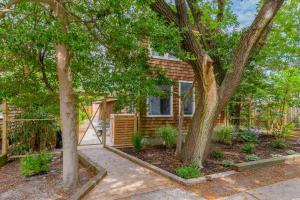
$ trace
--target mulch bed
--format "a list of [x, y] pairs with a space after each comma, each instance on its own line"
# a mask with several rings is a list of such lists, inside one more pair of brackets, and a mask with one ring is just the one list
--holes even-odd
[[[165, 170], [174, 174], [176, 174], [176, 169], [187, 164], [179, 160], [175, 155], [175, 148], [168, 149], [163, 146], [156, 146], [154, 147], [146, 148], [139, 152], [137, 152], [132, 148], [125, 148], [119, 149], [122, 151], [138, 158], [142, 160]], [[217, 149], [221, 150], [224, 154], [224, 158], [220, 159], [216, 159], [209, 156], [203, 164], [202, 174], [207, 175], [222, 172], [230, 170], [230, 169], [222, 166], [222, 160], [227, 160], [232, 161], [236, 163], [240, 163], [245, 162], [245, 157], [247, 154], [241, 152], [241, 146], [246, 143], [239, 141], [234, 141], [232, 145], [216, 144], [218, 143], [212, 144], [212, 149]], [[287, 155], [286, 150], [293, 150], [300, 153], [300, 145], [299, 145], [292, 141], [288, 142], [288, 147], [284, 149], [276, 149], [272, 147], [272, 143], [275, 139], [274, 136], [268, 135], [260, 135], [259, 142], [256, 146], [254, 154], [263, 159], [271, 158], [271, 154]]]
[[[45, 199], [60, 199], [58, 200], [70, 199], [70, 195], [71, 195], [76, 191], [71, 191], [68, 193], [64, 192], [63, 188], [62, 173], [62, 156], [55, 156], [51, 164], [50, 172], [46, 174], [38, 175], [30, 177], [25, 177], [21, 176], [19, 164], [19, 160], [15, 160], [0, 168], [0, 199], [13, 200], [14, 199], [22, 200], [29, 199], [33, 200], [38, 199], [40, 200]], [[80, 180], [79, 187], [85, 184], [94, 174], [87, 169], [80, 165], [79, 170], [79, 174]]]

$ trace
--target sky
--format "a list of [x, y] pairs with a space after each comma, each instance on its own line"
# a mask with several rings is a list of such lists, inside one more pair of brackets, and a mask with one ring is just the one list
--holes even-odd
[[257, 12], [256, 7], [257, 9], [257, 4], [259, 0], [232, 0], [233, 6], [232, 4], [232, 8], [235, 14], [237, 15], [239, 23], [241, 28], [246, 26], [250, 25], [254, 18]]

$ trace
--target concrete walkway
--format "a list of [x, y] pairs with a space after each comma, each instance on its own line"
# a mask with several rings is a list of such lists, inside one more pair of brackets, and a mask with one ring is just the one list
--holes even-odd
[[111, 200], [115, 199], [142, 200], [195, 200], [202, 199], [201, 197], [192, 192], [188, 192], [175, 183], [166, 178], [159, 175], [128, 160], [123, 158], [112, 152], [99, 146], [92, 147], [79, 147], [80, 151], [83, 153], [95, 162], [108, 170], [108, 174], [84, 199], [99, 200]]
[[107, 169], [108, 175], [84, 198], [94, 200], [146, 200], [191, 200], [214, 199], [239, 200], [250, 200], [254, 199], [265, 200], [300, 200], [300, 164], [289, 165], [289, 164], [267, 167], [256, 170], [235, 174], [230, 176], [218, 179], [194, 186], [184, 187], [164, 177], [134, 163], [98, 145], [94, 146], [79, 147], [79, 150], [95, 162]]
[[226, 200], [258, 200], [256, 199], [263, 200], [300, 200], [300, 178], [297, 178], [289, 180], [280, 182], [270, 185], [254, 189], [244, 192], [233, 195], [223, 199]]

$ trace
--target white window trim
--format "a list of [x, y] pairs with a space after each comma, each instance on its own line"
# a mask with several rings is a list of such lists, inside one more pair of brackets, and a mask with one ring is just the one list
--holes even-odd
[[176, 58], [170, 58], [169, 55], [171, 54], [167, 53], [163, 54], [165, 55], [160, 56], [152, 55], [152, 49], [149, 43], [149, 57], [152, 58], [161, 59], [165, 60], [180, 61], [180, 59]]
[[171, 103], [170, 104], [171, 108], [170, 109], [170, 115], [151, 115], [150, 112], [150, 105], [149, 98], [150, 96], [147, 97], [147, 113], [146, 117], [155, 117], [159, 118], [160, 116], [160, 118], [167, 117], [173, 117], [173, 104], [174, 106], [173, 101], [173, 86], [171, 86], [171, 94], [170, 99]]
[[[178, 86], [179, 90], [179, 106], [178, 115], [180, 115], [181, 105], [181, 83], [189, 83], [193, 84], [193, 81], [189, 81], [181, 80], [179, 82], [179, 88]], [[195, 110], [195, 105], [196, 107], [195, 100], [195, 88], [193, 88], [193, 110], [192, 114], [188, 115], [189, 114], [184, 114], [184, 117], [193, 117]]]

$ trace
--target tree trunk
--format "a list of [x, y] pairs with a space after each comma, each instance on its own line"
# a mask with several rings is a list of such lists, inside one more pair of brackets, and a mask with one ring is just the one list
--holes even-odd
[[[188, 132], [182, 151], [181, 157], [184, 161], [191, 162], [195, 162], [201, 166], [202, 166], [202, 162], [206, 157], [211, 139], [213, 127], [214, 127], [215, 121], [219, 113], [218, 106], [218, 101], [219, 99], [217, 91], [217, 86], [213, 71], [212, 65], [205, 60], [203, 67], [204, 72], [206, 76], [202, 78], [202, 80], [196, 77], [196, 81], [195, 88], [199, 96], [196, 101], [197, 102], [195, 112], [193, 116], [191, 125]], [[200, 84], [205, 83], [202, 85]]]
[[72, 77], [70, 65], [70, 55], [68, 50], [63, 44], [58, 44], [54, 47], [56, 48], [57, 66], [57, 71], [59, 83], [60, 95], [60, 113], [62, 133], [63, 147], [63, 178], [64, 188], [67, 189], [75, 188], [78, 183], [78, 164], [77, 145], [76, 122], [76, 111], [75, 100], [73, 92], [72, 83]]
[[180, 96], [180, 108], [179, 112], [178, 127], [178, 133], [177, 137], [176, 150], [175, 155], [178, 157], [182, 156], [181, 155], [182, 149], [183, 135], [183, 131], [184, 113], [184, 105], [186, 100], [192, 95], [193, 95], [194, 81], [190, 89], [182, 96]]

